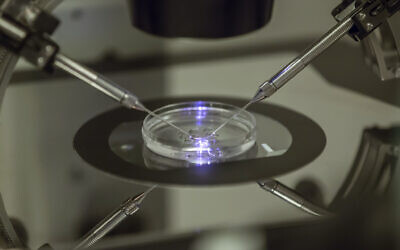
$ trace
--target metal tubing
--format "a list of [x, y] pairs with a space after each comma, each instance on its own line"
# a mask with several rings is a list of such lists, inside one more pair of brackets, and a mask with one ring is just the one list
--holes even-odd
[[27, 34], [25, 31], [16, 25], [3, 18], [1, 18], [1, 12], [0, 15], [0, 28], [1, 32], [5, 34], [18, 41], [21, 41], [26, 38]]
[[140, 103], [138, 98], [127, 90], [103, 76], [60, 53], [58, 53], [55, 58], [54, 65], [59, 68], [76, 77], [87, 83], [93, 87], [117, 101], [123, 105], [129, 108], [139, 109], [139, 110], [143, 111], [143, 105]]
[[109, 232], [118, 225], [125, 219], [129, 216], [133, 215], [139, 210], [139, 206], [147, 194], [147, 193], [151, 191], [154, 187], [142, 193], [127, 200], [119, 206], [119, 208], [115, 210], [110, 214], [106, 217], [91, 230], [84, 236], [80, 242], [74, 249], [80, 249], [87, 248], [91, 246], [106, 235]]
[[106, 217], [84, 236], [78, 245], [73, 249], [81, 249], [88, 248], [94, 244], [103, 237], [110, 231], [118, 225], [125, 219], [130, 216], [136, 213], [139, 209], [140, 205], [148, 194], [158, 186], [154, 185], [146, 190], [146, 191], [139, 194], [128, 199], [123, 203], [119, 207]]
[[268, 180], [266, 181], [259, 181], [258, 183], [260, 187], [269, 192], [282, 199], [292, 205], [312, 215], [317, 216], [324, 216], [331, 215], [331, 213], [324, 209], [313, 204], [305, 199], [300, 195], [290, 188], [279, 182], [275, 180]]
[[300, 55], [293, 60], [271, 78], [267, 81], [261, 84], [256, 94], [253, 98], [252, 102], [256, 102], [260, 101], [265, 98], [270, 96], [283, 86], [301, 71], [312, 61], [319, 55], [347, 33], [350, 30], [354, 23], [352, 19], [352, 15], [349, 15], [348, 17], [337, 24], [326, 33], [317, 41], [307, 49]]
[[123, 210], [117, 210], [111, 214], [104, 219], [85, 235], [81, 241], [74, 249], [81, 249], [88, 248], [94, 244], [99, 240], [102, 238], [110, 231], [123, 221], [129, 215], [125, 214]]

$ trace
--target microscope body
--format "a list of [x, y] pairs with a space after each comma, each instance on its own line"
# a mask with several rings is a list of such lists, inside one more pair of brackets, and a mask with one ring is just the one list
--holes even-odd
[[[14, 68], [15, 63], [18, 57], [13, 54], [2, 49], [2, 50], [6, 56], [4, 56], [4, 61], [1, 61], [3, 58], [0, 59], [0, 66], [2, 65], [6, 65], [5, 68], [6, 70], [3, 72], [7, 72], [8, 73], [2, 75], [3, 71], [2, 71], [0, 71], [0, 87], [4, 86], [5, 87], [6, 86], [5, 82], [8, 82], [9, 78], [11, 75]], [[387, 53], [387, 50], [380, 50], [382, 51], [377, 50], [377, 52], [371, 51], [369, 56], [371, 63], [372, 61], [371, 66], [376, 68], [377, 72], [382, 72], [376, 67], [380, 67], [377, 63], [383, 61], [377, 57], [378, 55], [385, 56], [385, 58], [387, 58], [387, 63], [391, 63], [396, 61], [391, 58], [387, 57], [386, 51]], [[383, 36], [381, 36], [380, 45], [383, 49], [391, 48], [391, 51], [397, 51], [394, 55], [395, 57], [396, 53], [398, 53], [398, 49], [399, 47], [397, 43], [395, 43], [396, 47], [390, 46], [388, 47], [384, 44], [386, 44], [387, 39], [386, 35]], [[379, 31], [382, 28], [377, 28], [368, 36], [367, 36], [361, 41], [363, 44], [366, 43], [366, 40]], [[387, 71], [393, 73], [388, 77], [383, 78], [386, 79], [390, 79], [394, 78], [399, 76], [398, 75], [394, 73], [397, 71], [393, 71], [391, 70], [396, 68], [391, 69]], [[176, 34], [178, 35], [174, 35], [174, 37], [184, 37], [184, 35], [182, 35]], [[389, 22], [394, 18], [399, 15], [394, 15], [390, 20]], [[51, 10], [44, 7], [40, 7], [47, 10]], [[390, 68], [391, 67], [386, 64], [386, 68]], [[45, 6], [55, 6], [50, 4], [48, 5]], [[39, 62], [43, 60], [41, 60], [36, 61]], [[392, 64], [396, 66], [396, 63]], [[47, 1], [50, 3], [52, 1]], [[380, 27], [382, 27], [383, 23]], [[393, 28], [392, 31], [390, 32], [393, 32]], [[379, 37], [378, 33], [377, 36]], [[2, 80], [5, 79], [4, 81]]]

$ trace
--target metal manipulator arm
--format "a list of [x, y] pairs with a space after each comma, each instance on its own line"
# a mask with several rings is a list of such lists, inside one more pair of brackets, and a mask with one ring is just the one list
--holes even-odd
[[75, 61], [60, 53], [59, 46], [49, 38], [60, 22], [56, 18], [39, 8], [27, 0], [4, 0], [0, 6], [0, 44], [10, 51], [21, 56], [37, 67], [48, 72], [52, 72], [54, 68], [58, 68], [78, 78], [115, 100], [126, 107], [144, 111], [144, 107], [136, 96], [120, 86], [96, 72]]
[[343, 36], [348, 33], [357, 40], [362, 40], [394, 14], [400, 10], [400, 0], [378, 0], [350, 1], [346, 0], [333, 11], [334, 16], [339, 22], [300, 55], [293, 60], [272, 77], [260, 85], [256, 93], [252, 99], [253, 103], [260, 101], [272, 95], [300, 72], [317, 57]]
[[355, 27], [349, 33], [356, 41], [360, 41], [364, 52], [364, 58], [366, 63], [373, 71], [383, 81], [400, 78], [400, 14], [395, 15], [399, 10], [400, 0], [372, 1], [364, 1], [346, 0], [331, 12], [336, 20], [341, 20], [345, 12], [355, 8], [358, 5], [364, 3], [365, 7], [355, 18]]
[[0, 44], [8, 50], [23, 57], [29, 62], [42, 69], [48, 71], [52, 70], [52, 62], [59, 49], [56, 43], [53, 42], [49, 37], [55, 30], [59, 24], [58, 20], [29, 1], [25, 0], [4, 0], [0, 6]]

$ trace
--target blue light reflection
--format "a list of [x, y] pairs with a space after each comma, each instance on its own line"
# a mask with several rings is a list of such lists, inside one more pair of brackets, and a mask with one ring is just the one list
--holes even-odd
[[210, 107], [203, 106], [205, 102], [200, 101], [196, 102], [194, 107], [184, 108], [189, 112], [196, 111], [196, 122], [197, 128], [190, 131], [193, 137], [193, 145], [195, 150], [187, 155], [189, 161], [196, 164], [196, 166], [205, 166], [209, 165], [213, 162], [217, 161], [222, 155], [220, 148], [216, 147], [216, 141], [215, 137], [210, 137], [208, 131], [213, 128], [205, 128], [203, 125], [203, 120], [207, 117]]
[[194, 146], [196, 147], [196, 151], [194, 157], [195, 158], [194, 162], [195, 162], [197, 166], [209, 165], [213, 162], [218, 161], [218, 160], [222, 155], [222, 153], [218, 147], [215, 147], [215, 139], [213, 138], [197, 138], [196, 140], [195, 138]]

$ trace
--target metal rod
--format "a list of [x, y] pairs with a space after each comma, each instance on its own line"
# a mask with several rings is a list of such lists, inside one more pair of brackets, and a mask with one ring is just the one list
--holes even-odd
[[120, 103], [124, 106], [130, 108], [137, 109], [143, 111], [143, 106], [135, 95], [98, 73], [84, 66], [62, 54], [58, 53], [55, 57], [54, 64], [57, 67], [78, 78], [92, 86]]
[[308, 201], [300, 195], [290, 188], [279, 182], [275, 180], [269, 180], [265, 181], [260, 181], [256, 182], [260, 185], [260, 187], [274, 195], [282, 199], [288, 203], [312, 215], [317, 216], [323, 216], [332, 215], [330, 212]]
[[148, 109], [140, 102], [137, 96], [115, 83], [98, 73], [84, 66], [62, 54], [58, 53], [55, 58], [54, 63], [55, 66], [78, 78], [92, 86], [120, 103], [127, 108], [131, 108], [146, 112], [153, 116], [178, 130], [186, 135], [190, 138], [192, 137], [188, 132], [177, 126], [173, 124], [167, 120]]
[[21, 41], [27, 37], [27, 34], [25, 30], [11, 22], [3, 18], [1, 18], [1, 11], [0, 14], [0, 28], [1, 32], [2, 32], [14, 39], [18, 40], [16, 41]]
[[151, 187], [144, 192], [140, 193], [140, 194], [130, 198], [120, 205], [120, 207], [115, 210], [110, 214], [106, 217], [92, 229], [82, 238], [80, 242], [74, 249], [79, 249], [88, 248], [97, 242], [129, 216], [135, 214], [139, 209], [141, 204], [144, 199], [157, 185]]
[[225, 126], [230, 122], [237, 116], [239, 115], [247, 109], [252, 103], [253, 102], [249, 102], [241, 108], [236, 112], [228, 119], [223, 123], [216, 128], [211, 134], [210, 132], [210, 136], [212, 136], [214, 135]]
[[85, 235], [81, 241], [74, 249], [79, 249], [88, 248], [94, 244], [99, 240], [104, 237], [107, 233], [113, 229], [118, 225], [127, 217], [129, 217], [121, 210], [117, 210], [108, 216], [104, 219], [97, 225], [86, 235]]
[[319, 55], [327, 49], [342, 37], [350, 30], [354, 23], [352, 17], [357, 11], [353, 11], [348, 17], [344, 19], [333, 27], [318, 40], [308, 48], [300, 55], [293, 60], [271, 78], [267, 81], [261, 84], [252, 100], [253, 103], [260, 101], [270, 96], [283, 86], [290, 80], [300, 72], [312, 61]]

